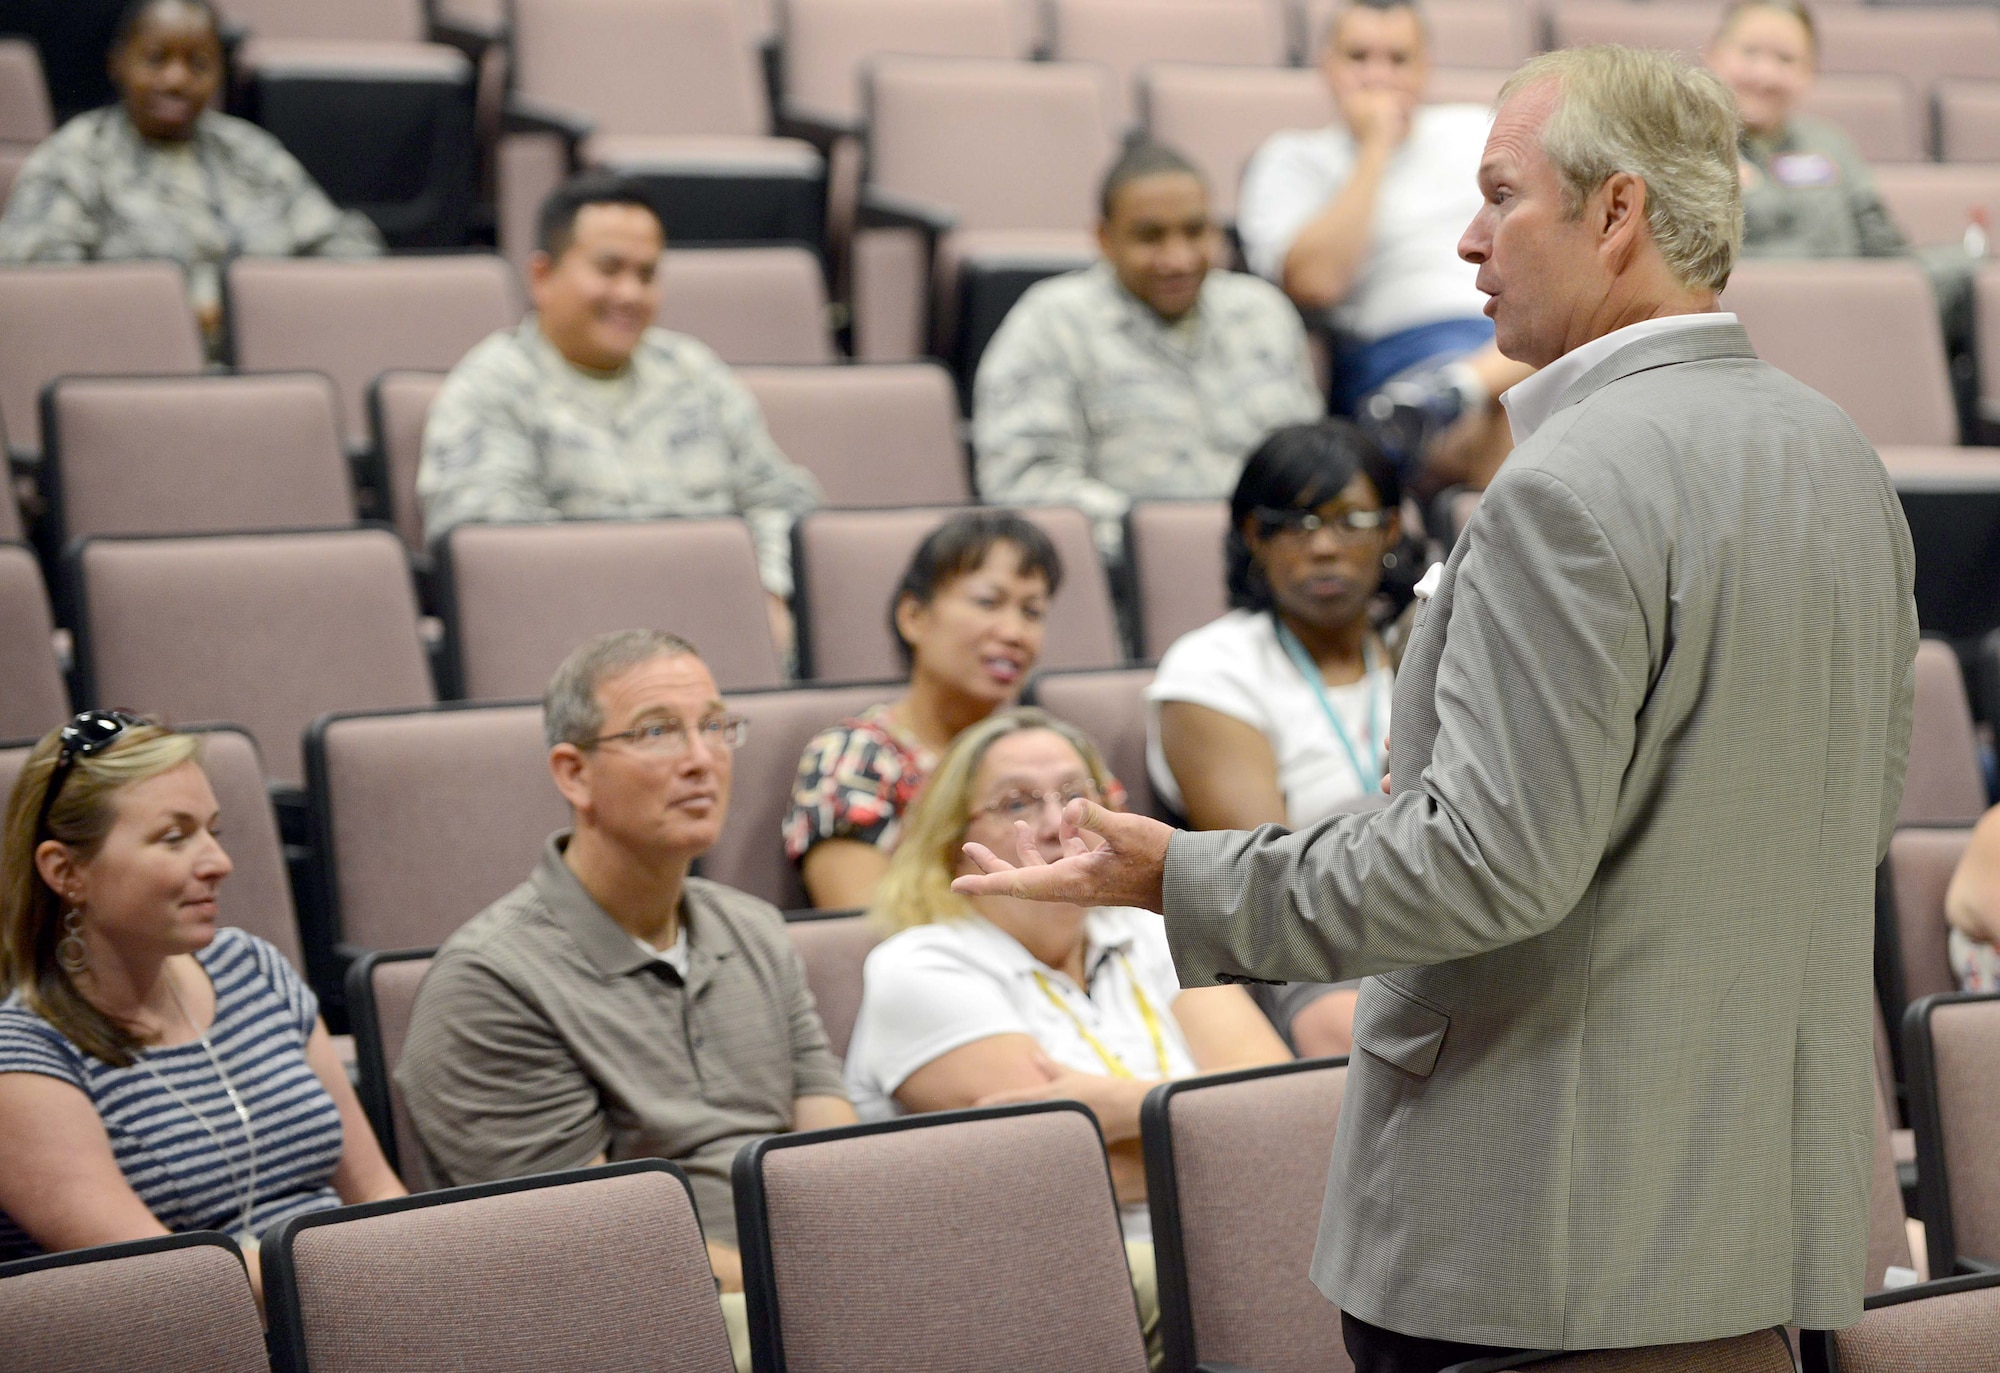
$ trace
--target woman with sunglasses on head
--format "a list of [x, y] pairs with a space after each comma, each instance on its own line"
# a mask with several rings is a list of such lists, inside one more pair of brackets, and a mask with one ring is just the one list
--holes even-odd
[[[1394, 655], [1377, 630], [1385, 568], [1413, 556], [1401, 536], [1401, 488], [1394, 468], [1359, 430], [1341, 419], [1275, 430], [1248, 459], [1233, 495], [1225, 554], [1230, 612], [1172, 644], [1149, 687], [1149, 769], [1157, 794], [1195, 829], [1250, 829], [1269, 823], [1298, 829], [1380, 793], [1387, 755]], [[1297, 984], [1258, 991], [1258, 999], [1302, 1056], [1348, 1052], [1355, 995], [1351, 988]]]
[[198, 1229], [223, 1230], [244, 1246], [253, 1283], [258, 1281], [255, 1241], [268, 1227], [294, 1214], [404, 1194], [370, 1131], [307, 986], [274, 948], [242, 930], [218, 927], [216, 897], [232, 866], [220, 843], [218, 804], [198, 761], [199, 740], [123, 713], [91, 711], [45, 737], [33, 749], [7, 803], [0, 889], [0, 1215], [0, 1260]]

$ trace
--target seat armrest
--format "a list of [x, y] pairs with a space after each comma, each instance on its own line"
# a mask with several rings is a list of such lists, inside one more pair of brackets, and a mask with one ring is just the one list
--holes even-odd
[[865, 187], [861, 194], [859, 206], [860, 222], [869, 227], [907, 227], [922, 230], [934, 239], [952, 230], [956, 225], [956, 216], [945, 208], [914, 198], [884, 191], [875, 187]]
[[837, 116], [787, 105], [780, 108], [775, 119], [776, 131], [779, 135], [799, 138], [812, 143], [824, 153], [843, 138], [859, 138], [863, 127], [858, 121], [843, 119]]
[[515, 95], [509, 97], [503, 112], [503, 131], [519, 133], [551, 133], [566, 139], [573, 150], [594, 133], [595, 124], [589, 117], [578, 112]]
[[477, 64], [489, 48], [505, 45], [510, 36], [504, 21], [484, 22], [464, 16], [444, 17], [435, 15], [428, 26], [432, 41], [458, 48]]

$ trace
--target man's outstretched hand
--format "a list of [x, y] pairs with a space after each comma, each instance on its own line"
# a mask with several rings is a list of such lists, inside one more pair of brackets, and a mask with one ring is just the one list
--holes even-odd
[[1063, 855], [1052, 863], [1040, 853], [1029, 824], [1016, 822], [1017, 851], [1012, 862], [975, 841], [964, 844], [964, 852], [980, 871], [954, 880], [953, 890], [968, 896], [1003, 896], [1047, 902], [1067, 902], [1085, 906], [1133, 906], [1159, 912], [1163, 903], [1163, 870], [1172, 828], [1147, 817], [1111, 811], [1094, 802], [1077, 799], [1063, 809], [1060, 834]]

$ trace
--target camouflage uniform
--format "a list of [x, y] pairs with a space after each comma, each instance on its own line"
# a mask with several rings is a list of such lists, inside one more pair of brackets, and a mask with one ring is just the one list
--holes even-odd
[[211, 111], [199, 115], [193, 138], [181, 144], [150, 143], [139, 135], [121, 106], [113, 105], [73, 118], [35, 150], [20, 172], [0, 221], [0, 262], [75, 262], [99, 260], [164, 259], [179, 262], [188, 272], [190, 299], [198, 310], [211, 310], [219, 303], [221, 266], [236, 256], [291, 256], [372, 257], [384, 249], [379, 233], [365, 215], [338, 210], [276, 138], [248, 122]]
[[1800, 118], [1773, 140], [1745, 137], [1739, 146], [1745, 224], [1743, 250], [1745, 257], [1812, 259], [1905, 255], [1909, 248], [1876, 191], [1869, 169], [1843, 133], [1831, 125]]
[[517, 329], [493, 335], [476, 346], [452, 372], [429, 413], [417, 483], [428, 538], [465, 522], [518, 522], [584, 518], [741, 515], [751, 527], [765, 588], [782, 597], [791, 592], [789, 529], [819, 501], [817, 483], [783, 456], [770, 437], [754, 398], [713, 352], [693, 338], [649, 328], [626, 369], [614, 378], [598, 379], [568, 364], [529, 317]]
[[1122, 546], [1121, 518], [1134, 499], [1228, 497], [1248, 454], [1273, 428], [1322, 418], [1326, 406], [1312, 379], [1303, 326], [1295, 309], [1276, 287], [1245, 274], [1210, 272], [1194, 310], [1180, 322], [1168, 323], [1121, 286], [1108, 263], [1039, 283], [1012, 310], [986, 350], [976, 376], [973, 425], [979, 487], [989, 502], [1074, 504], [1093, 518], [1101, 550], [1113, 558]]

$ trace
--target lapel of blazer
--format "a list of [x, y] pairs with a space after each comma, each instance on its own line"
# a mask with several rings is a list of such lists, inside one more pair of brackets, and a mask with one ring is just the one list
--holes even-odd
[[1720, 322], [1710, 325], [1678, 329], [1636, 342], [1618, 350], [1588, 370], [1564, 392], [1551, 413], [1555, 413], [1580, 402], [1612, 382], [1645, 371], [1675, 364], [1735, 358], [1755, 359], [1757, 355], [1740, 323]]

